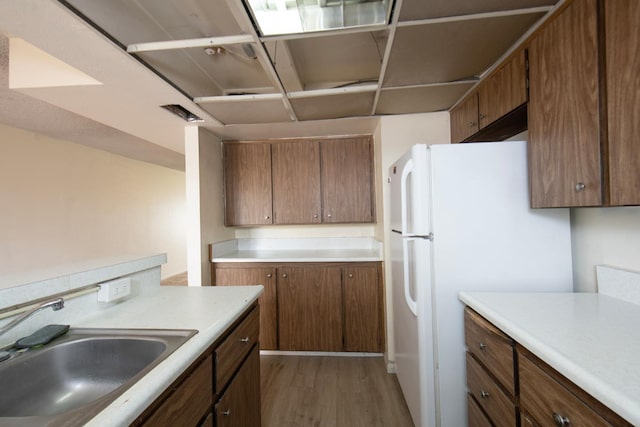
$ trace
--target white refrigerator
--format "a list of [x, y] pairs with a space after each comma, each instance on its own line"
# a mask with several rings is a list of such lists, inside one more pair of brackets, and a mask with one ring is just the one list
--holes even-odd
[[469, 144], [415, 145], [390, 168], [391, 202], [391, 251], [393, 327], [396, 373], [415, 425], [423, 427], [461, 427], [467, 425], [466, 386], [463, 304], [457, 298], [459, 291], [572, 292], [572, 270], [569, 209], [545, 209], [533, 210], [529, 208], [526, 141]]

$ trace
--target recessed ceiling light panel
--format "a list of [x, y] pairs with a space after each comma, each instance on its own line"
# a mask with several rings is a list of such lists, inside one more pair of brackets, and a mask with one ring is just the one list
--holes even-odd
[[389, 21], [391, 7], [393, 0], [243, 0], [251, 12], [262, 36], [267, 36], [341, 29], [361, 26], [384, 25]]

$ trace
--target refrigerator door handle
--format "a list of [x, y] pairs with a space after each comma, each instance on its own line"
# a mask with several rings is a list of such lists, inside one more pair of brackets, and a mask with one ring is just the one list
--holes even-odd
[[408, 206], [407, 183], [409, 175], [413, 172], [413, 159], [409, 159], [405, 164], [402, 171], [400, 184], [401, 190], [401, 230], [403, 233], [403, 235], [409, 233], [408, 226]]
[[410, 270], [409, 247], [409, 242], [412, 240], [417, 240], [414, 238], [402, 238], [403, 248], [403, 260], [404, 278], [403, 283], [405, 300], [408, 307], [414, 316], [418, 317], [417, 310], [417, 301], [412, 298], [410, 291], [410, 283], [411, 277]]

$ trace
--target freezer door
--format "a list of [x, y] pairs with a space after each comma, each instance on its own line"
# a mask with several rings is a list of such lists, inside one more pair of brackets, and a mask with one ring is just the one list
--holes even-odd
[[430, 202], [428, 152], [427, 145], [416, 145], [390, 167], [389, 175], [391, 186], [390, 190], [391, 214], [391, 229], [402, 232], [403, 236], [424, 236], [430, 233], [430, 223], [429, 206]]

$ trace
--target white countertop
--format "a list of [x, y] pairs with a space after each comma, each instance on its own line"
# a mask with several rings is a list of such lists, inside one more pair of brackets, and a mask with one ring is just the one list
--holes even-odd
[[331, 250], [250, 250], [236, 251], [212, 258], [212, 262], [358, 262], [381, 261], [380, 253], [376, 250], [360, 249], [335, 249]]
[[607, 296], [593, 293], [499, 293], [460, 292], [460, 299], [515, 340], [577, 385], [634, 425], [640, 425], [640, 306]]
[[199, 332], [191, 338], [89, 422], [86, 426], [128, 425], [133, 421], [186, 369], [255, 301], [262, 292], [263, 286], [234, 286], [232, 287], [160, 287], [97, 312], [89, 317], [75, 323], [71, 327], [125, 328], [182, 329], [197, 329]]

